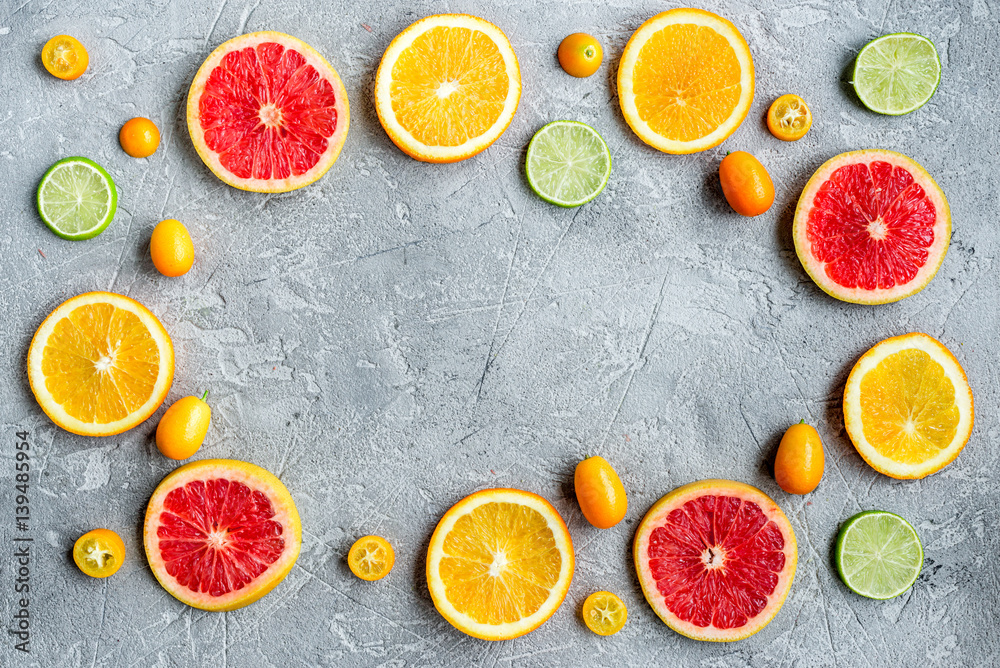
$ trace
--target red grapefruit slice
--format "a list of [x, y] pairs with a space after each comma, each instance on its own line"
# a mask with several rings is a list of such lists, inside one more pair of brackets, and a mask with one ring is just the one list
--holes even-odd
[[894, 302], [916, 293], [928, 284], [942, 263], [950, 241], [951, 227], [950, 211], [945, 195], [930, 175], [918, 164], [904, 155], [886, 150], [861, 150], [838, 155], [821, 166], [807, 184], [799, 200], [794, 219], [793, 233], [796, 252], [806, 271], [819, 287], [835, 298], [852, 303], [875, 304]]
[[746, 638], [766, 626], [780, 609], [791, 587], [797, 565], [797, 547], [793, 529], [779, 507], [761, 491], [746, 484], [725, 480], [705, 480], [683, 486], [661, 498], [647, 513], [637, 531], [633, 548], [635, 566], [645, 597], [658, 616], [674, 631], [693, 639], [711, 641], [731, 641]]
[[212, 611], [234, 610], [254, 602], [281, 582], [294, 565], [301, 547], [301, 524], [295, 505], [286, 487], [272, 474], [255, 465], [234, 460], [211, 459], [192, 462], [177, 469], [164, 478], [151, 496], [145, 517], [144, 545], [150, 567], [160, 584], [178, 600], [196, 608]]
[[345, 140], [349, 124], [349, 109], [346, 91], [337, 72], [320, 54], [303, 42], [286, 34], [268, 31], [248, 34], [227, 41], [214, 50], [198, 71], [189, 90], [187, 110], [189, 132], [197, 152], [212, 172], [232, 187], [258, 192], [285, 192], [308, 185], [322, 176], [336, 160]]

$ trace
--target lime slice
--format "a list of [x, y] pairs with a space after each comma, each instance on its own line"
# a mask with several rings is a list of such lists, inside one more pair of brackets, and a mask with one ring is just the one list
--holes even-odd
[[913, 527], [903, 518], [885, 511], [866, 511], [856, 515], [845, 522], [839, 533], [835, 549], [835, 561], [840, 577], [848, 588], [860, 595], [875, 599], [888, 599], [898, 596], [910, 588], [920, 573], [923, 561], [923, 553], [920, 541]]
[[539, 197], [551, 203], [565, 207], [576, 207], [593, 200], [604, 188], [609, 178], [611, 167], [611, 156], [607, 145], [597, 131], [585, 124], [573, 121], [555, 121], [544, 126], [535, 134], [528, 146], [525, 167], [526, 175], [530, 186]]
[[108, 173], [96, 163], [84, 157], [69, 157], [54, 163], [43, 177], [37, 191], [37, 206], [40, 217], [53, 232], [64, 239], [79, 240], [92, 238], [103, 232], [115, 215], [117, 202], [117, 192], [113, 181]]
[[871, 110], [881, 114], [900, 115], [914, 111], [925, 104], [934, 94], [940, 81], [941, 65], [935, 46], [929, 39], [919, 35], [907, 33], [896, 33], [877, 38], [863, 47], [856, 58], [853, 79], [855, 90], [862, 103]]

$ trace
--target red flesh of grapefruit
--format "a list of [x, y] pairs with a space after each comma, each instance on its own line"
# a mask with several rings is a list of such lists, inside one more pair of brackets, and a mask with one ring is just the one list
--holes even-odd
[[301, 525], [295, 505], [283, 484], [270, 473], [252, 464], [230, 460], [200, 460], [181, 467], [164, 478], [151, 497], [146, 514], [144, 540], [148, 560], [155, 577], [169, 593], [186, 604], [205, 610], [230, 610], [245, 606], [263, 596], [283, 579], [296, 561], [301, 545]]
[[208, 57], [195, 76], [189, 92], [187, 113], [189, 130], [196, 149], [207, 166], [223, 181], [237, 188], [259, 192], [284, 192], [305, 186], [322, 176], [336, 160], [345, 140], [349, 124], [349, 109], [346, 91], [337, 72], [313, 49], [296, 38], [277, 32], [257, 32], [237, 37], [222, 44]]
[[779, 507], [761, 491], [749, 485], [725, 480], [705, 480], [680, 487], [658, 501], [645, 516], [636, 534], [633, 550], [636, 569], [645, 597], [659, 617], [678, 633], [697, 640], [730, 641], [746, 638], [766, 626], [781, 607], [793, 581], [797, 562], [797, 548], [793, 529]]
[[884, 150], [865, 150], [841, 154], [821, 166], [806, 186], [799, 200], [793, 227], [796, 251], [806, 271], [819, 287], [832, 296], [852, 303], [877, 304], [898, 301], [923, 289], [938, 270], [949, 245], [951, 229], [950, 210], [944, 194], [930, 175], [918, 164], [904, 155]]

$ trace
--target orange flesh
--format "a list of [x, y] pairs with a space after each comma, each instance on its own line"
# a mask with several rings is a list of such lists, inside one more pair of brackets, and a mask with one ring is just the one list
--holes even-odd
[[668, 139], [686, 142], [701, 138], [709, 134], [730, 118], [741, 97], [741, 68], [734, 50], [727, 39], [711, 28], [689, 24], [677, 24], [668, 26], [654, 34], [643, 46], [634, 67], [633, 87], [638, 115], [656, 133]]
[[901, 351], [887, 357], [865, 375], [861, 383], [861, 404], [864, 435], [869, 444], [881, 454], [895, 461], [910, 464], [919, 464], [936, 456], [953, 442], [961, 418], [955, 400], [955, 388], [939, 363], [934, 361], [925, 351], [910, 349]]
[[889, 289], [912, 282], [926, 263], [935, 240], [936, 207], [921, 186], [905, 168], [874, 160], [871, 164], [859, 163], [846, 165], [837, 169], [817, 191], [809, 213], [806, 232], [812, 254], [821, 262], [828, 277], [842, 287], [868, 290]]
[[544, 517], [532, 508], [519, 504], [491, 502], [482, 505], [458, 519], [446, 538], [439, 570], [450, 603], [480, 623], [497, 624], [516, 622], [536, 612], [548, 599], [559, 578], [562, 560], [555, 538]]
[[732, 629], [744, 626], [765, 609], [779, 582], [779, 575], [785, 567], [785, 539], [776, 523], [770, 520], [756, 503], [729, 496], [704, 495], [693, 499], [668, 514], [663, 523], [650, 533], [648, 548], [648, 565], [666, 607], [680, 619], [701, 628], [712, 626], [719, 629]]
[[219, 155], [220, 163], [237, 178], [283, 179], [304, 174], [318, 163], [338, 125], [337, 101], [333, 86], [298, 52], [273, 42], [266, 42], [227, 53], [208, 77], [199, 103], [200, 121], [208, 148]]
[[45, 385], [52, 398], [71, 416], [83, 422], [105, 424], [123, 419], [139, 408], [151, 397], [159, 372], [159, 352], [155, 341], [137, 316], [108, 304], [93, 304], [78, 307], [56, 324], [42, 354], [42, 371], [46, 377]]
[[417, 140], [426, 146], [458, 146], [485, 133], [492, 128], [503, 111], [509, 89], [509, 80], [502, 55], [494, 42], [484, 32], [462, 27], [438, 27], [426, 31], [401, 53], [393, 67], [390, 93], [392, 108], [397, 121]]

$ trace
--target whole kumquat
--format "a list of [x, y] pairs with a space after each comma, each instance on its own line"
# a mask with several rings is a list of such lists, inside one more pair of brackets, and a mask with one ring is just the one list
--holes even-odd
[[730, 206], [739, 214], [750, 217], [762, 214], [768, 210], [773, 203], [775, 195], [773, 183], [766, 169], [753, 155], [743, 151], [729, 153], [722, 161], [719, 168], [720, 180], [723, 192]]
[[576, 466], [574, 483], [577, 498], [584, 516], [593, 526], [603, 529], [611, 528], [620, 522], [626, 514], [628, 502], [624, 488], [618, 475], [612, 467], [603, 457], [593, 456], [582, 461]]

